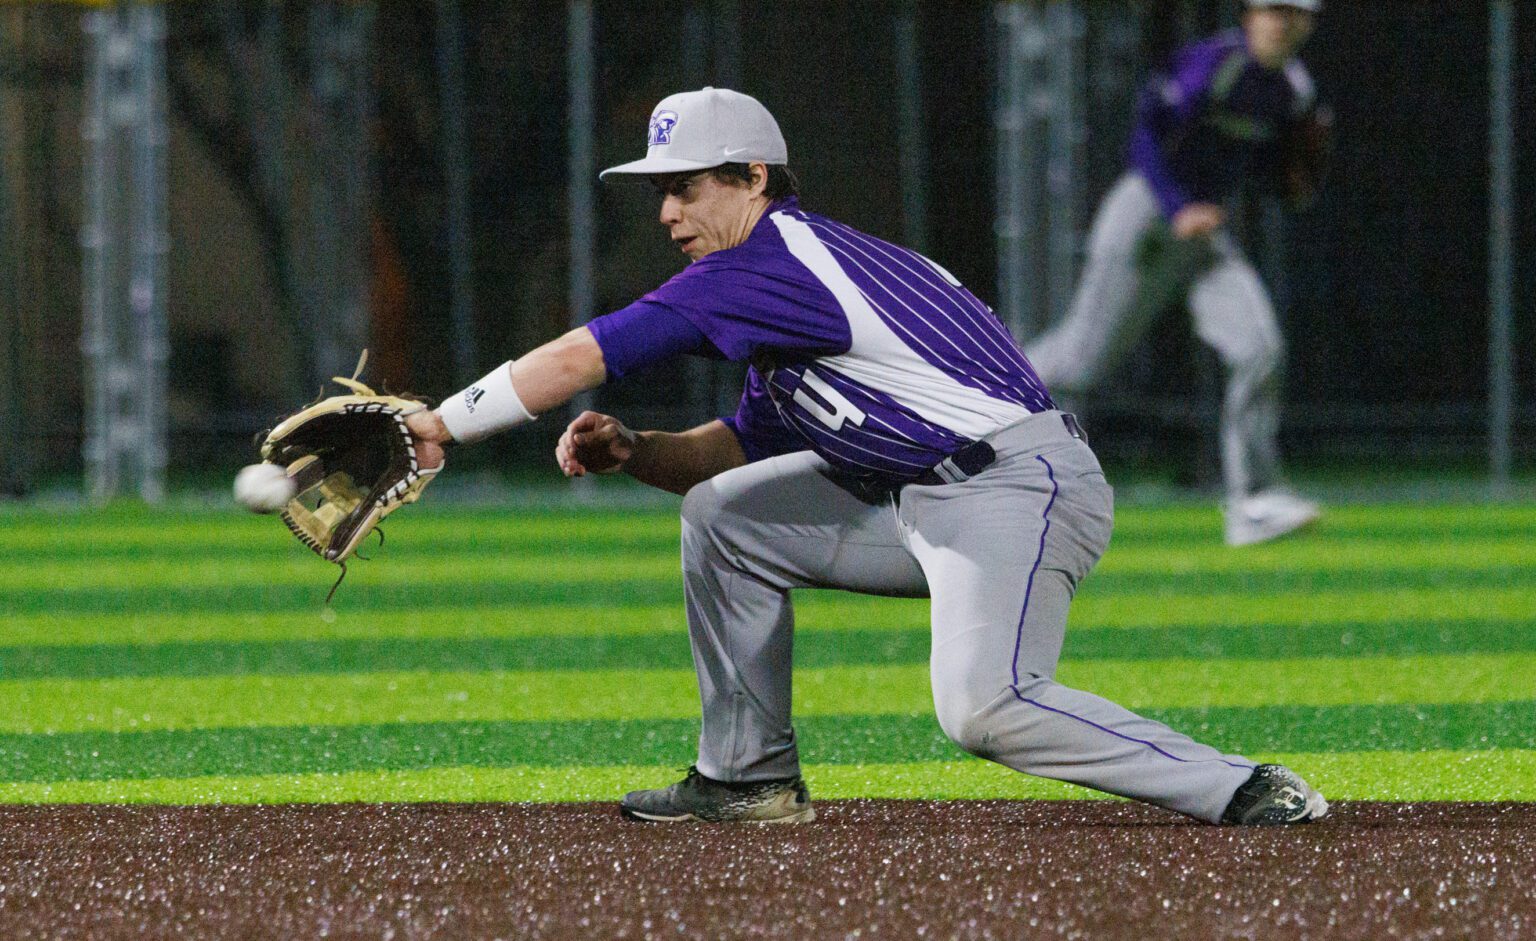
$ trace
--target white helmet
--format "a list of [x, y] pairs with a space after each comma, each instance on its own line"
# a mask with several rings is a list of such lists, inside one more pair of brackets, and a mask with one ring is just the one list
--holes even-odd
[[1309, 13], [1316, 14], [1320, 12], [1322, 7], [1322, 0], [1246, 0], [1247, 8], [1254, 9], [1276, 7], [1290, 7], [1302, 10]]

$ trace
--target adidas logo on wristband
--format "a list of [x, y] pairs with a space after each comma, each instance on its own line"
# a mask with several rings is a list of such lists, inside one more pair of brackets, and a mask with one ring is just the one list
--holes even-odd
[[460, 443], [471, 443], [493, 434], [533, 421], [535, 417], [526, 409], [511, 383], [511, 362], [508, 361], [460, 392], [447, 398], [437, 412], [453, 439]]

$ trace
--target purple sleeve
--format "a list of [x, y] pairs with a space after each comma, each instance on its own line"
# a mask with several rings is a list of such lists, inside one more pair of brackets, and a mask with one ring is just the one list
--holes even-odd
[[603, 353], [605, 366], [610, 380], [620, 378], [644, 367], [681, 353], [697, 353], [718, 355], [706, 338], [690, 321], [666, 307], [641, 300], [610, 314], [594, 318], [587, 325]]
[[794, 358], [845, 353], [851, 344], [851, 329], [834, 295], [787, 251], [769, 242], [777, 233], [754, 233], [753, 242], [732, 250], [716, 252], [696, 262], [638, 302], [663, 306], [690, 321], [727, 360], [744, 363], [760, 352], [787, 354]]
[[809, 443], [785, 424], [769, 397], [765, 378], [754, 368], [750, 368], [736, 414], [720, 418], [735, 433], [749, 463], [777, 455], [806, 450], [810, 447]]
[[1139, 100], [1135, 125], [1130, 142], [1130, 164], [1147, 179], [1165, 215], [1169, 219], [1190, 202], [1190, 197], [1176, 180], [1168, 161], [1168, 152], [1172, 138], [1191, 122], [1205, 102], [1211, 81], [1227, 52], [1218, 44], [1207, 42], [1186, 48], [1177, 55], [1172, 75], [1156, 75], [1144, 90]]

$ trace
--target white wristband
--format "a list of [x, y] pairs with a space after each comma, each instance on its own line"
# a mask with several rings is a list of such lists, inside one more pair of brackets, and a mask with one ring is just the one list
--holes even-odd
[[476, 442], [491, 435], [535, 420], [516, 393], [511, 380], [511, 360], [490, 372], [477, 382], [444, 400], [437, 412], [449, 432], [457, 442], [466, 444]]

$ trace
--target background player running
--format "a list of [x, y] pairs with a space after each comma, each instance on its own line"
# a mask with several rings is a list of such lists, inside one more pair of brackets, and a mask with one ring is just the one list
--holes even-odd
[[[1029, 358], [1046, 385], [1068, 400], [1093, 388], [1138, 341], [1161, 306], [1140, 295], [1150, 258], [1185, 260], [1164, 265], [1158, 277], [1172, 278], [1175, 293], [1186, 296], [1198, 336], [1216, 350], [1228, 374], [1220, 428], [1228, 544], [1243, 545], [1279, 537], [1318, 518], [1318, 506], [1292, 493], [1282, 482], [1277, 445], [1283, 341], [1271, 302], [1255, 270], [1226, 229], [1224, 202], [1247, 179], [1271, 181], [1295, 201], [1307, 200], [1317, 185], [1329, 119], [1317, 106], [1312, 80], [1295, 53], [1310, 35], [1321, 0], [1248, 0], [1241, 27], [1179, 50], [1167, 74], [1155, 76], [1143, 93], [1129, 149], [1129, 169], [1105, 197], [1091, 230], [1085, 267], [1077, 292], [1063, 321], [1027, 347]], [[1185, 243], [1169, 249], [1169, 239]]]
[[704, 711], [698, 761], [681, 783], [626, 795], [621, 810], [631, 819], [808, 821], [813, 817], [791, 720], [792, 588], [819, 587], [932, 599], [932, 692], [941, 726], [963, 749], [1013, 768], [1155, 803], [1210, 822], [1291, 823], [1322, 816], [1327, 802], [1291, 771], [1228, 755], [1101, 698], [1053, 681], [1072, 593], [1109, 543], [1112, 493], [1075, 420], [1058, 410], [1021, 352], [989, 309], [929, 259], [800, 208], [779, 127], [761, 103], [733, 91], [706, 89], [665, 98], [651, 115], [647, 157], [604, 172], [649, 178], [661, 196], [660, 221], [692, 264], [652, 293], [500, 368], [411, 422], [429, 467], [441, 460], [438, 444], [479, 439], [563, 404], [576, 393], [683, 352], [751, 363], [737, 413], [681, 433], [632, 432], [612, 417], [587, 411], [568, 425], [556, 452], [566, 475], [620, 471], [681, 495], [686, 612]]

